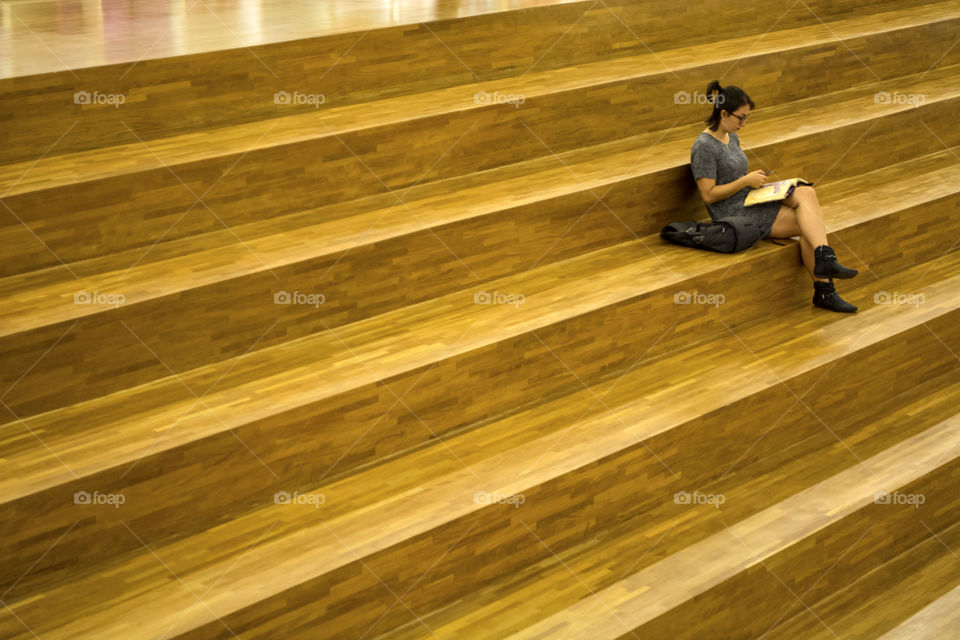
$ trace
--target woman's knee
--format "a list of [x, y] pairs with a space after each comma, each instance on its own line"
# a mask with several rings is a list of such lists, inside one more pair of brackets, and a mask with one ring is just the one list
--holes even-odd
[[814, 203], [818, 204], [817, 196], [813, 186], [801, 185], [796, 188], [790, 196], [783, 201], [783, 203], [790, 207], [795, 209], [799, 206], [801, 202]]

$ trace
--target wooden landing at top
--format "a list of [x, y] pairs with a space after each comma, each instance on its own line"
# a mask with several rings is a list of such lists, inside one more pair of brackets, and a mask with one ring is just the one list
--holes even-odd
[[433, 0], [418, 2], [391, 0], [246, 0], [190, 0], [183, 2], [168, 0], [137, 4], [115, 0], [81, 0], [68, 3], [52, 1], [1, 3], [0, 22], [4, 36], [0, 41], [0, 77], [4, 78], [252, 46], [334, 34], [478, 15], [540, 6], [575, 3], [582, 0]]
[[114, 0], [81, 0], [67, 3], [46, 0], [35, 2], [5, 2], [0, 5], [0, 23], [3, 33], [0, 43], [0, 77], [4, 78], [230, 49], [343, 33], [552, 5], [576, 3], [583, 0], [429, 0], [414, 2], [394, 0], [194, 0], [179, 2], [164, 0], [140, 4]]

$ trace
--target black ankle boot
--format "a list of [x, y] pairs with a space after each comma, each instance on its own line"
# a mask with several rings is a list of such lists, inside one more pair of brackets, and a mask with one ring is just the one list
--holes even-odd
[[819, 245], [814, 252], [815, 260], [814, 277], [823, 277], [845, 279], [851, 278], [857, 275], [858, 271], [854, 269], [847, 268], [839, 263], [832, 248], [827, 245]]
[[857, 307], [842, 299], [834, 287], [832, 278], [828, 282], [814, 281], [814, 286], [815, 290], [813, 298], [813, 305], [833, 311], [839, 312], [852, 313], [857, 311]]

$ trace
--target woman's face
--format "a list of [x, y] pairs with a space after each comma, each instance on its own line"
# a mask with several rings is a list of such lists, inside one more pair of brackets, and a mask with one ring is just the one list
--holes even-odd
[[730, 132], [735, 132], [744, 126], [750, 111], [750, 106], [748, 104], [736, 109], [731, 113], [725, 110], [721, 111], [721, 121]]

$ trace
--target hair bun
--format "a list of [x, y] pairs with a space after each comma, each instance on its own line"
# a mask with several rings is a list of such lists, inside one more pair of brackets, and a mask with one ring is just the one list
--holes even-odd
[[713, 80], [715, 81], [710, 82], [707, 88], [706, 95], [707, 93], [707, 99], [709, 103], [716, 104], [715, 94], [719, 94], [723, 92], [723, 89], [718, 80]]

